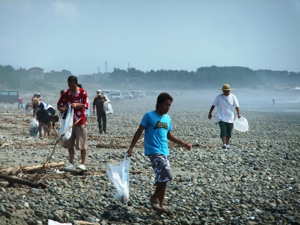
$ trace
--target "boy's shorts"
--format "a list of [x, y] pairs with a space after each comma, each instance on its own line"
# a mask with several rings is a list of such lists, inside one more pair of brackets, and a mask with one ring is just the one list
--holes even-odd
[[219, 122], [220, 130], [220, 136], [221, 138], [225, 136], [228, 138], [231, 138], [232, 128], [233, 130], [233, 123], [228, 123], [221, 121]]
[[168, 156], [161, 154], [151, 154], [153, 155], [149, 155], [149, 158], [153, 169], [155, 173], [155, 181], [154, 185], [157, 185], [157, 183], [161, 183], [166, 182], [172, 180], [172, 174], [170, 166], [170, 156]]
[[75, 126], [72, 128], [72, 132], [71, 137], [67, 140], [63, 142], [63, 147], [69, 149], [73, 149], [76, 143], [76, 149], [79, 150], [86, 150], [87, 148], [86, 141], [87, 143], [87, 128], [85, 124], [80, 126]]

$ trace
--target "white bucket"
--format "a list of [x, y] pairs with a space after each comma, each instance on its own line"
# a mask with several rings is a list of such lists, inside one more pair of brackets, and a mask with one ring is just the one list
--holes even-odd
[[234, 122], [233, 126], [235, 130], [242, 132], [247, 132], [249, 129], [248, 123], [247, 119], [243, 117], [239, 118], [237, 117]]

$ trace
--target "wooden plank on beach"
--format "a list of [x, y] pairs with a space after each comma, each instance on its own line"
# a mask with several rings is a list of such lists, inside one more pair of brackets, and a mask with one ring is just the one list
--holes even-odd
[[[44, 166], [42, 165], [35, 165], [37, 166], [24, 167], [22, 170], [25, 172], [27, 172], [40, 169]], [[56, 163], [49, 163], [47, 166], [47, 168], [57, 167], [64, 166], [65, 164], [65, 162], [60, 162]]]
[[[22, 167], [10, 167], [6, 169], [1, 170], [0, 172], [5, 174], [7, 175], [11, 175], [9, 174], [15, 175], [19, 172], [24, 171], [22, 172], [27, 172], [36, 170], [40, 169], [43, 165], [34, 165], [36, 166]], [[65, 162], [60, 162], [56, 163], [51, 163], [47, 165], [47, 168], [58, 167], [64, 166], [65, 164]]]

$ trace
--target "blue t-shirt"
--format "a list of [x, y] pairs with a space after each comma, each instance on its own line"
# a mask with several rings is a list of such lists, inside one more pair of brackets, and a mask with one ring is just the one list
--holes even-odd
[[167, 137], [168, 132], [172, 130], [172, 128], [171, 119], [169, 115], [165, 114], [162, 116], [158, 115], [155, 111], [152, 111], [145, 114], [141, 122], [141, 125], [146, 128], [145, 129], [144, 143], [145, 153], [146, 156], [153, 154], [161, 154], [169, 156], [169, 153]]

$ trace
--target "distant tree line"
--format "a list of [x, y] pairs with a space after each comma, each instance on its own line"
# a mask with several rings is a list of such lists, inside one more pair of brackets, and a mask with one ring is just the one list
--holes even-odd
[[49, 72], [44, 73], [44, 79], [42, 80], [29, 79], [29, 73], [27, 69], [22, 68], [16, 69], [9, 65], [0, 65], [0, 89], [16, 89], [31, 90], [35, 90], [38, 88], [37, 87], [45, 89], [49, 89], [54, 87], [53, 83], [54, 84], [57, 83], [66, 82], [66, 81], [68, 77], [69, 76], [73, 74], [71, 72], [67, 70], [57, 71], [52, 70]]
[[[143, 88], [162, 89], [187, 89], [212, 88], [227, 83], [235, 87], [246, 88], [253, 88], [259, 86], [300, 86], [300, 73], [284, 71], [260, 70], [255, 71], [246, 67], [238, 67], [234, 66], [228, 67], [223, 67], [212, 66], [208, 67], [199, 67], [196, 71], [176, 70], [151, 70], [145, 72], [134, 68], [130, 68], [126, 70], [116, 68], [110, 73], [106, 74], [102, 73], [81, 75], [79, 77], [80, 82], [97, 84], [108, 86], [111, 84], [133, 89]], [[16, 69], [9, 65], [4, 66], [0, 65], [0, 88], [22, 88], [29, 89], [33, 86], [39, 85], [49, 87], [49, 83], [53, 84], [58, 83], [66, 82], [68, 76], [73, 75], [69, 70], [56, 71], [52, 70], [49, 72], [44, 73], [44, 81], [39, 81], [29, 80], [29, 74], [27, 70], [23, 68]]]
[[[246, 67], [222, 67], [212, 66], [210, 67], [199, 67], [196, 71], [176, 70], [158, 70], [156, 71], [152, 70], [145, 72], [132, 68], [125, 70], [115, 68], [113, 72], [109, 73], [108, 80], [107, 82], [116, 83], [125, 86], [146, 88], [151, 87], [154, 89], [170, 89], [174, 88], [181, 89], [188, 89], [211, 88], [227, 83], [233, 86], [243, 88], [254, 88], [262, 86], [272, 87], [273, 86], [300, 86], [300, 72], [296, 73], [294, 72], [282, 71], [260, 70], [255, 71]], [[90, 78], [92, 82], [96, 82], [98, 75], [94, 74], [95, 75], [85, 76], [87, 82]]]

